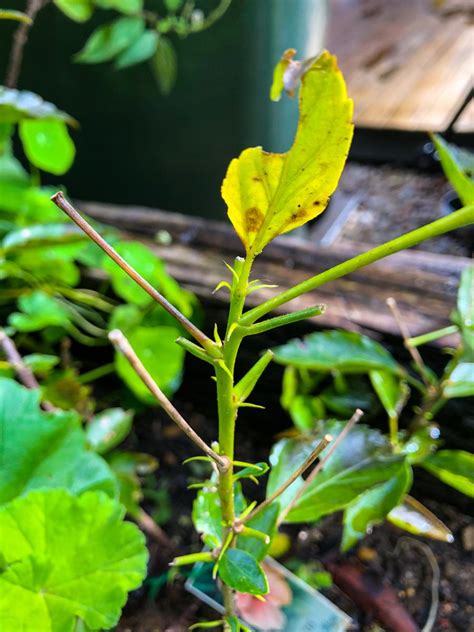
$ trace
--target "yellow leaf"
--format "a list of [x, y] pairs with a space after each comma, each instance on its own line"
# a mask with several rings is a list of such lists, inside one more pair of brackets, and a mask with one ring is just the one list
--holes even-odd
[[222, 186], [222, 196], [228, 207], [228, 215], [248, 254], [255, 257], [275, 237], [300, 226], [322, 213], [337, 185], [348, 153], [352, 137], [352, 101], [348, 98], [344, 81], [334, 56], [325, 51], [314, 62], [302, 76], [299, 107], [300, 111], [297, 133], [292, 148], [285, 154], [274, 154], [263, 151], [261, 147], [250, 148], [243, 151], [239, 157], [231, 161]]

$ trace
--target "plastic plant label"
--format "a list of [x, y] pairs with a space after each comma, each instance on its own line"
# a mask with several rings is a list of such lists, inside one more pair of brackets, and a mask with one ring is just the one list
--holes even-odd
[[[342, 632], [348, 629], [351, 623], [351, 618], [320, 593], [271, 558], [266, 558], [262, 565], [268, 579], [270, 591], [263, 602], [250, 595], [241, 595], [237, 593], [235, 601], [238, 616], [242, 623], [248, 626], [255, 632], [328, 632]], [[200, 563], [195, 566], [185, 586], [187, 590], [220, 613], [224, 612], [222, 596], [218, 584], [212, 577], [213, 563]]]

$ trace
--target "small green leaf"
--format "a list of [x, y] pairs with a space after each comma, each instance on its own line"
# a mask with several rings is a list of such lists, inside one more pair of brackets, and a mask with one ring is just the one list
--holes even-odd
[[69, 320], [69, 316], [66, 309], [52, 297], [40, 290], [27, 294], [23, 294], [19, 299], [18, 304], [23, 313], [15, 312], [9, 316], [9, 324], [13, 326], [16, 330], [24, 332], [37, 331], [49, 326], [67, 327]]
[[344, 526], [342, 542], [342, 550], [346, 551], [365, 535], [372, 526], [383, 521], [391, 510], [399, 504], [411, 487], [413, 477], [411, 467], [405, 462], [401, 462], [398, 471], [386, 482], [362, 493], [353, 500], [346, 508], [344, 512]]
[[470, 497], [474, 497], [474, 454], [460, 450], [441, 450], [424, 460], [421, 465], [430, 472], [444, 482]]
[[44, 413], [39, 406], [39, 393], [22, 387], [12, 380], [1, 378], [0, 383], [0, 425], [2, 440], [2, 449], [0, 457], [0, 505], [33, 489], [48, 487], [63, 487], [77, 494], [90, 490], [102, 490], [115, 497], [117, 491], [116, 482], [110, 469], [102, 458], [87, 449], [85, 436], [75, 412]]
[[165, 5], [168, 11], [172, 12], [176, 12], [180, 9], [182, 5], [184, 0], [165, 0]]
[[[199, 491], [193, 504], [192, 517], [196, 531], [201, 534], [206, 545], [210, 548], [215, 548], [221, 545], [222, 541], [223, 522], [219, 496], [215, 487], [212, 487], [209, 481], [205, 488]], [[245, 507], [245, 500], [242, 493], [240, 483], [234, 484], [235, 504], [235, 509], [237, 514], [241, 513]]]
[[131, 46], [119, 54], [116, 60], [115, 65], [117, 69], [121, 69], [138, 64], [151, 58], [156, 52], [159, 37], [157, 31], [145, 31], [138, 40], [134, 42]]
[[369, 375], [372, 385], [389, 418], [393, 419], [398, 418], [407, 399], [409, 392], [406, 382], [401, 380], [391, 372], [383, 370], [371, 370]]
[[443, 396], [448, 399], [452, 398], [469, 397], [474, 395], [474, 362], [462, 362], [457, 365], [443, 384]]
[[32, 24], [31, 18], [26, 14], [22, 12], [16, 10], [6, 9], [0, 9], [0, 20], [10, 20], [22, 22], [26, 24]]
[[68, 17], [72, 20], [79, 23], [86, 22], [92, 16], [93, 10], [93, 2], [90, 0], [53, 0], [58, 9], [64, 13]]
[[95, 0], [95, 4], [99, 7], [105, 9], [114, 9], [126, 15], [131, 15], [139, 13], [143, 8], [143, 0]]
[[177, 56], [172, 42], [166, 36], [160, 36], [157, 44], [157, 48], [154, 56], [152, 62], [153, 71], [161, 93], [166, 97], [170, 94], [175, 84], [177, 76]]
[[474, 356], [474, 266], [468, 266], [462, 271], [457, 298], [457, 309], [456, 320], [461, 329], [465, 350]]
[[254, 558], [258, 561], [262, 561], [265, 557], [270, 547], [272, 539], [275, 533], [277, 519], [280, 511], [280, 507], [278, 503], [273, 503], [261, 511], [252, 519], [246, 523], [246, 526], [261, 532], [269, 536], [270, 540], [267, 544], [257, 537], [247, 537], [239, 536], [237, 544], [238, 549], [246, 551]]
[[347, 96], [345, 83], [334, 56], [324, 51], [312, 64], [302, 76], [300, 96], [300, 118], [294, 144], [286, 154], [267, 153], [259, 147], [245, 149], [239, 157], [231, 161], [222, 185], [222, 195], [228, 207], [228, 215], [248, 254], [252, 256], [258, 255], [273, 238], [301, 226], [324, 211], [341, 175], [352, 138], [352, 102]]
[[400, 446], [402, 454], [405, 454], [407, 461], [412, 464], [417, 464], [421, 462], [427, 457], [434, 453], [438, 447], [440, 432], [438, 427], [434, 425], [421, 428], [410, 434]]
[[61, 175], [67, 172], [73, 164], [75, 153], [75, 146], [68, 132], [65, 122], [58, 120], [31, 120], [20, 120], [19, 131], [25, 153], [29, 161], [38, 168], [56, 175]]
[[123, 521], [123, 508], [116, 502], [97, 492], [89, 492], [78, 498], [64, 490], [34, 491], [0, 509], [0, 549], [8, 565], [0, 576], [0, 618], [3, 632], [15, 632], [33, 629], [37, 632], [58, 632], [73, 631], [78, 616], [93, 630], [113, 628], [117, 623], [128, 592], [138, 587], [146, 576], [147, 551], [142, 533], [134, 524]]
[[78, 63], [85, 63], [92, 64], [105, 62], [110, 60], [129, 47], [140, 38], [144, 31], [145, 27], [143, 19], [139, 17], [122, 17], [106, 25], [99, 27], [91, 34], [84, 47], [80, 52], [75, 55], [74, 60]]
[[59, 110], [52, 103], [45, 101], [38, 95], [29, 91], [21, 91], [0, 86], [0, 123], [15, 123], [25, 119], [38, 119], [61, 120], [73, 125], [78, 123], [66, 113]]
[[219, 575], [223, 582], [238, 592], [256, 595], [264, 595], [268, 593], [269, 589], [266, 577], [258, 562], [250, 554], [245, 551], [231, 548], [226, 551], [219, 564]]
[[295, 339], [282, 346], [273, 349], [275, 362], [285, 365], [292, 365], [297, 367], [329, 372], [337, 370], [343, 373], [366, 373], [372, 370], [387, 370], [393, 373], [401, 373], [402, 369], [395, 361], [389, 352], [380, 344], [363, 335], [353, 332], [334, 330], [335, 331], [318, 332], [309, 335], [302, 339]]
[[387, 517], [388, 520], [398, 527], [410, 533], [427, 537], [437, 540], [447, 542], [453, 542], [454, 538], [450, 529], [422, 504], [410, 496], [406, 496], [404, 502], [391, 510]]
[[120, 408], [114, 408], [105, 410], [94, 416], [86, 426], [86, 437], [89, 445], [96, 453], [101, 454], [106, 453], [123, 441], [123, 440], [129, 433], [131, 429], [133, 420], [133, 411], [127, 411]]
[[432, 138], [440, 159], [442, 167], [446, 176], [462, 202], [463, 206], [474, 202], [474, 155], [447, 142], [439, 135], [433, 133]]
[[[126, 334], [130, 343], [143, 364], [161, 389], [168, 395], [174, 393], [181, 383], [185, 352], [181, 347], [175, 344], [176, 338], [180, 335], [180, 331], [172, 327], [138, 327]], [[156, 400], [121, 353], [117, 353], [115, 357], [116, 369], [119, 375], [138, 398], [147, 403], [157, 405]]]
[[36, 374], [42, 374], [47, 373], [55, 366], [59, 363], [60, 359], [58, 356], [46, 354], [37, 353], [33, 353], [23, 357], [23, 361], [26, 366]]
[[46, 224], [36, 224], [9, 232], [2, 241], [2, 246], [6, 252], [24, 248], [27, 244], [29, 248], [58, 246], [58, 245], [70, 243], [86, 244], [82, 231], [78, 231], [76, 226], [67, 224]]

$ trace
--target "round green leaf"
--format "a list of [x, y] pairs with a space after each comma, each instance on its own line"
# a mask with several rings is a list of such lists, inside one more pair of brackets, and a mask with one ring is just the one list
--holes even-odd
[[254, 557], [247, 552], [239, 549], [228, 549], [219, 563], [219, 575], [222, 580], [226, 584], [238, 592], [259, 595], [264, 595], [268, 593], [269, 589], [267, 579], [262, 569]]
[[126, 411], [120, 408], [106, 409], [93, 417], [86, 427], [86, 435], [88, 443], [94, 451], [100, 454], [107, 452], [120, 443], [129, 433], [131, 429], [133, 420], [133, 411]]
[[73, 163], [75, 155], [75, 147], [64, 122], [59, 120], [30, 120], [20, 121], [19, 131], [25, 153], [31, 163], [40, 169], [56, 175], [61, 175], [67, 172]]
[[124, 510], [118, 503], [97, 492], [89, 492], [78, 498], [63, 490], [33, 491], [25, 497], [15, 500], [0, 510], [0, 551], [6, 563], [0, 572], [0, 617], [2, 632], [73, 632], [78, 616], [92, 630], [109, 629], [116, 625], [129, 591], [138, 587], [146, 576], [147, 553], [142, 533], [134, 524], [123, 521]]
[[102, 458], [87, 449], [85, 436], [76, 412], [44, 413], [39, 406], [39, 393], [25, 388], [12, 380], [0, 378], [0, 424], [2, 444], [0, 458], [0, 505], [33, 489], [63, 487], [74, 493], [81, 493], [88, 490], [101, 490], [114, 497], [117, 493], [117, 488], [114, 476], [107, 464]]

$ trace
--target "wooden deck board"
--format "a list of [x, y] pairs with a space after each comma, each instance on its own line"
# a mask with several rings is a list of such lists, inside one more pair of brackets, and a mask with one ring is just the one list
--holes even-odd
[[[357, 127], [395, 129], [410, 131], [443, 131], [447, 129], [472, 88], [474, 77], [474, 24], [467, 11], [438, 12], [429, 0], [400, 0], [396, 3], [382, 0], [331, 0], [332, 13], [328, 41], [328, 48], [337, 55], [348, 84], [349, 93], [354, 100], [354, 119]], [[456, 129], [465, 132], [474, 131], [473, 117], [469, 114], [461, 119]]]

